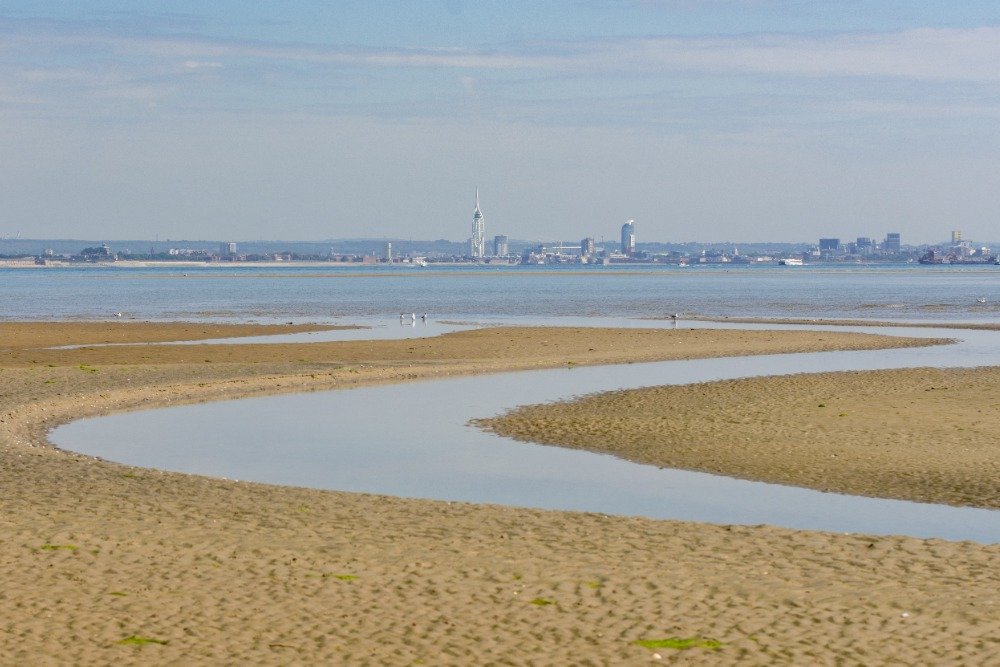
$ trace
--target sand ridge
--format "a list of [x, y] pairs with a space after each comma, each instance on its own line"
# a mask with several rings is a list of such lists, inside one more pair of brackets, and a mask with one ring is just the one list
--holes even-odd
[[108, 321], [0, 321], [0, 350], [23, 349], [40, 349], [69, 345], [135, 344], [142, 343], [201, 340], [285, 334], [358, 328], [354, 326], [305, 324], [227, 324], [184, 322], [140, 322], [128, 320]]
[[[109, 365], [0, 363], [0, 664], [436, 664], [647, 664], [657, 652], [668, 663], [757, 664], [909, 663], [982, 664], [999, 661], [1000, 547], [937, 541], [799, 532], [763, 527], [731, 527], [413, 500], [252, 484], [124, 467], [53, 449], [43, 439], [47, 427], [74, 416], [187, 401], [364, 384], [506, 368], [537, 367], [542, 339], [556, 350], [541, 357], [542, 364], [560, 365], [571, 348], [578, 363], [587, 363], [589, 347], [597, 361], [631, 354], [630, 333], [553, 331], [501, 333], [515, 342], [491, 363], [467, 357], [469, 338], [431, 349], [455, 354], [412, 362], [399, 347], [376, 345], [356, 362], [334, 356], [300, 362], [291, 347], [285, 359], [255, 360], [251, 349], [238, 361], [140, 363], [143, 347]], [[717, 640], [719, 648], [647, 648], [635, 642], [672, 638]], [[753, 339], [736, 337], [705, 344], [704, 353], [753, 352]], [[666, 336], [656, 344], [663, 355], [680, 353]]]
[[[296, 362], [300, 363], [406, 365], [416, 366], [460, 361], [468, 363], [485, 372], [578, 364], [603, 364], [757, 354], [835, 350], [881, 349], [942, 344], [946, 339], [893, 337], [855, 333], [798, 331], [792, 332], [696, 329], [621, 329], [589, 327], [486, 327], [425, 338], [296, 343], [220, 344], [134, 346], [95, 346], [67, 350], [5, 345], [0, 341], [0, 365], [8, 367], [35, 366], [146, 364]], [[179, 328], [168, 335], [179, 335]]]
[[[859, 327], [900, 328], [936, 328], [996, 331], [1000, 330], [1000, 324], [984, 322], [914, 322], [883, 320], [842, 319], [777, 317], [773, 318], [755, 317], [717, 317], [689, 314], [685, 314], [682, 319], [709, 322], [723, 322], [729, 324], [807, 325]], [[647, 318], [654, 320], [670, 320], [669, 316]], [[982, 309], [984, 314], [987, 309]]]
[[969, 369], [918, 368], [887, 371], [807, 374], [722, 381], [611, 392], [550, 404], [521, 407], [499, 417], [476, 421], [483, 427], [516, 439], [609, 453], [638, 462], [843, 493], [1000, 509], [1000, 404], [996, 401], [1000, 367]]

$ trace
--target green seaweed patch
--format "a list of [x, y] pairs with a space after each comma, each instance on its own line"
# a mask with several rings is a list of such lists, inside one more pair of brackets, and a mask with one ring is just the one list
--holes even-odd
[[93, 373], [97, 373], [98, 371], [97, 369], [86, 364], [79, 364], [78, 369], [84, 372]]
[[118, 640], [117, 644], [122, 645], [135, 645], [140, 646], [152, 644], [159, 645], [167, 645], [170, 641], [153, 638], [134, 635]]
[[704, 648], [712, 650], [716, 650], [722, 647], [722, 643], [712, 639], [708, 639], [700, 637], [681, 638], [675, 637], [662, 639], [636, 640], [634, 643], [644, 648], [650, 649], [671, 648], [669, 649], [684, 650], [694, 648]]
[[50, 544], [46, 543], [48, 544], [44, 544], [39, 548], [42, 550], [49, 551], [64, 550], [76, 551], [79, 548], [75, 545], [62, 545]]
[[127, 596], [127, 593], [120, 591], [113, 591], [109, 592], [109, 595], [113, 596], [122, 597]]
[[322, 575], [323, 578], [333, 578], [342, 581], [353, 581], [359, 578], [355, 575], [347, 574], [339, 574], [327, 573]]
[[585, 584], [588, 588], [595, 589], [599, 589], [602, 585], [600, 581], [589, 581], [585, 582]]
[[537, 606], [546, 606], [555, 604], [555, 601], [540, 597], [538, 597], [531, 600], [530, 603]]

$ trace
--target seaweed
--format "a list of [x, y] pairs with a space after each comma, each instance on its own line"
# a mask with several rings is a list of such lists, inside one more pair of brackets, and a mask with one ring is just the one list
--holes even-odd
[[170, 641], [153, 638], [134, 635], [118, 640], [117, 644], [122, 645], [135, 645], [140, 646], [152, 644], [159, 645], [167, 645]]

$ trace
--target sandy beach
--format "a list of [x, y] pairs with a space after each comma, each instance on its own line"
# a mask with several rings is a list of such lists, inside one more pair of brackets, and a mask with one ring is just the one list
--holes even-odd
[[[253, 484], [121, 466], [54, 449], [44, 438], [50, 426], [87, 415], [189, 402], [528, 368], [809, 350], [881, 348], [927, 342], [836, 332], [499, 328], [456, 333], [429, 339], [277, 345], [122, 346], [53, 350], [56, 345], [94, 345], [110, 335], [68, 325], [0, 323], [0, 606], [0, 664], [74, 664], [645, 664], [653, 661], [684, 664], [986, 664], [1000, 662], [1000, 547], [905, 538], [788, 531], [770, 527], [734, 527], [414, 500]], [[140, 323], [114, 322], [124, 342], [178, 340], [179, 330], [129, 330]], [[767, 388], [778, 401], [798, 392], [799, 381]], [[927, 393], [926, 411], [943, 410], [944, 391]], [[187, 328], [195, 339], [202, 325], [177, 324]], [[29, 329], [50, 333], [32, 342]]]

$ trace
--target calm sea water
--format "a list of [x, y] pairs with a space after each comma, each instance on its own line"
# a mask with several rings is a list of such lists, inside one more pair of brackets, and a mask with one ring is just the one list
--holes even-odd
[[712, 316], [817, 317], [945, 321], [995, 321], [1000, 314], [1000, 266], [936, 267], [913, 265], [782, 267], [775, 266], [697, 267], [472, 267], [417, 268], [405, 267], [261, 267], [241, 265], [220, 267], [0, 269], [3, 298], [0, 319], [106, 318], [117, 312], [140, 319], [271, 320], [311, 320], [398, 315], [401, 311], [431, 314], [432, 318], [476, 316], [645, 316], [672, 313]]

